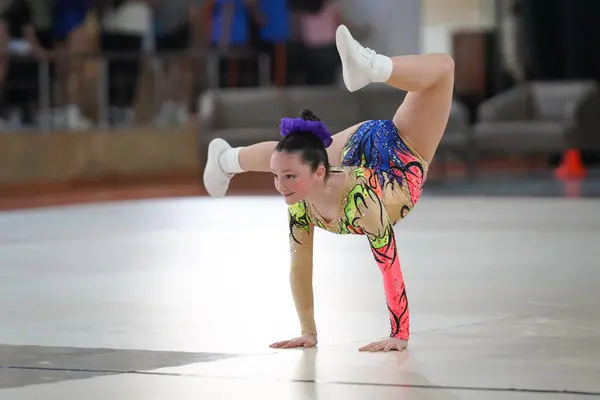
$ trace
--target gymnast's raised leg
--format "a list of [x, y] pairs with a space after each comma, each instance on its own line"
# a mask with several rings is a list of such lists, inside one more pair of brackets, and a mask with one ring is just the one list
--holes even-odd
[[[446, 126], [452, 100], [454, 68], [453, 60], [446, 54], [409, 55], [390, 57], [379, 54], [370, 49], [365, 48], [356, 41], [345, 26], [339, 26], [336, 37], [343, 68], [344, 81], [349, 91], [356, 91], [372, 82], [382, 82], [408, 92], [406, 98], [393, 117], [393, 121], [403, 138], [427, 163], [431, 162]], [[221, 139], [215, 139], [209, 145], [207, 162], [204, 174], [204, 183], [210, 195], [214, 197], [221, 197], [226, 194], [231, 177], [235, 174], [247, 171], [270, 172], [269, 161], [277, 142], [264, 142], [241, 148], [231, 148], [228, 143]], [[357, 125], [349, 128], [333, 136], [333, 144], [327, 149], [330, 163], [334, 166], [341, 165], [342, 151], [349, 137], [362, 121], [357, 121]]]

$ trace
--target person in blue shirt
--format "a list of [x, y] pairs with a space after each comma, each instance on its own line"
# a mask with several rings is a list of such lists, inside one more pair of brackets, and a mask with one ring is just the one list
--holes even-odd
[[249, 31], [248, 8], [245, 0], [212, 0], [213, 4], [213, 8], [211, 26], [211, 43], [216, 47], [223, 49], [227, 49], [237, 46], [246, 46], [249, 41]]
[[211, 15], [210, 42], [212, 47], [221, 51], [220, 66], [221, 86], [236, 86], [240, 84], [240, 59], [235, 57], [229, 57], [228, 55], [236, 51], [243, 50], [247, 50], [250, 44], [250, 32], [248, 7], [247, 0], [209, 0], [213, 3], [209, 6], [212, 10]]
[[54, 19], [53, 32], [56, 40], [66, 40], [69, 35], [83, 24], [92, 5], [92, 0], [54, 0]]
[[259, 50], [268, 54], [271, 58], [271, 64], [272, 78], [276, 86], [282, 86], [286, 84], [287, 78], [287, 65], [288, 63], [287, 46], [291, 36], [291, 30], [290, 11], [288, 5], [288, 0], [253, 0], [252, 6], [255, 7], [255, 11], [252, 15], [255, 19], [258, 36], [261, 45]]

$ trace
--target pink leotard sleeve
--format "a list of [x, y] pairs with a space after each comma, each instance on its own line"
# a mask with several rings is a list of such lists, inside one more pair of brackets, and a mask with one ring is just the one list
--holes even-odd
[[403, 276], [397, 252], [395, 235], [392, 227], [390, 223], [379, 235], [367, 234], [371, 248], [372, 253], [383, 277], [383, 283], [387, 306], [390, 315], [391, 331], [390, 337], [394, 337], [403, 340], [409, 340], [409, 315], [408, 304]]

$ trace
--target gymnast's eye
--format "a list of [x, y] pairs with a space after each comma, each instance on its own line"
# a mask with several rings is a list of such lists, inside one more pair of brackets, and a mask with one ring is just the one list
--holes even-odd
[[296, 176], [294, 175], [286, 175], [286, 179], [288, 179], [292, 180], [296, 178]]

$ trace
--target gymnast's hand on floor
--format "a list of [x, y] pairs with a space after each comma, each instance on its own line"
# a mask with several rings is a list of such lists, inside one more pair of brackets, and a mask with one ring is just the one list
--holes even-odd
[[371, 343], [358, 349], [360, 351], [364, 351], [377, 352], [381, 351], [388, 352], [386, 351], [396, 350], [400, 351], [406, 349], [408, 343], [407, 341], [395, 338], [386, 338], [386, 339]]
[[299, 337], [289, 340], [274, 343], [269, 346], [272, 348], [287, 348], [308, 347], [312, 347], [316, 346], [317, 342], [317, 335], [311, 334], [306, 334]]

